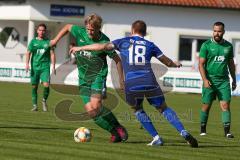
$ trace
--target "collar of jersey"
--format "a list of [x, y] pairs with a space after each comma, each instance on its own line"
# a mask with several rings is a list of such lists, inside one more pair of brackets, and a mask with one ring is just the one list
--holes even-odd
[[223, 44], [225, 41], [225, 39], [221, 39], [223, 40], [219, 43], [214, 40], [214, 38], [211, 38], [211, 41], [217, 44]]
[[45, 38], [41, 39], [38, 39], [38, 37], [35, 37], [35, 39], [41, 41], [41, 40], [45, 40]]
[[138, 34], [135, 34], [131, 35], [132, 37], [136, 36], [141, 38], [145, 38], [144, 37]]

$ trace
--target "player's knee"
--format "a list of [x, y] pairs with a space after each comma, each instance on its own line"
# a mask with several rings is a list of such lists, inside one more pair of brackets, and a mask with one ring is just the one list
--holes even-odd
[[90, 102], [92, 110], [96, 112], [98, 112], [100, 109], [102, 105], [102, 102], [100, 98], [99, 100], [95, 100]]
[[100, 108], [102, 105], [102, 100], [101, 95], [92, 95], [90, 99], [90, 101], [92, 108]]
[[100, 107], [93, 106], [90, 102], [85, 105], [85, 109], [90, 117], [93, 118], [97, 116], [100, 110]]
[[223, 111], [229, 110], [229, 103], [227, 102], [221, 102], [220, 104]]
[[211, 103], [209, 104], [204, 103], [202, 106], [202, 111], [207, 112], [209, 112], [211, 107]]
[[94, 110], [99, 110], [97, 109], [101, 108], [102, 104], [101, 102], [94, 102], [96, 103], [91, 103], [91, 105]]
[[49, 83], [44, 82], [43, 85], [45, 87], [49, 87]]

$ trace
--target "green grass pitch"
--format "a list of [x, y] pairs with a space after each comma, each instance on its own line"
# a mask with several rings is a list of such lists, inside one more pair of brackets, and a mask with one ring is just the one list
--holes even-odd
[[[151, 141], [151, 137], [147, 134], [145, 130], [139, 128], [139, 124], [136, 120], [129, 106], [122, 100], [119, 101], [118, 105], [113, 111], [123, 125], [128, 129], [129, 135], [128, 141], [124, 143], [113, 144], [109, 143], [110, 135], [106, 132], [95, 125], [92, 120], [82, 121], [66, 121], [59, 118], [55, 113], [56, 104], [65, 99], [72, 99], [75, 101], [71, 108], [71, 112], [76, 113], [82, 112], [83, 106], [81, 102], [80, 97], [67, 95], [51, 90], [48, 102], [49, 106], [49, 112], [45, 113], [41, 111], [41, 105], [39, 103], [40, 111], [34, 113], [30, 111], [31, 107], [31, 88], [30, 84], [0, 82], [0, 159], [3, 160], [34, 160], [42, 159], [47, 160], [78, 160], [82, 159], [89, 160], [146, 160], [173, 159], [192, 160], [209, 159], [213, 160], [220, 159], [224, 160], [239, 159], [240, 155], [240, 97], [233, 97], [231, 105], [232, 117], [232, 125], [231, 129], [236, 138], [229, 140], [223, 137], [223, 130], [221, 122], [221, 112], [217, 102], [214, 102], [210, 115], [207, 131], [208, 135], [204, 137], [199, 136], [199, 112], [201, 105], [201, 95], [197, 94], [185, 94], [167, 93], [165, 96], [168, 105], [175, 109], [185, 126], [199, 141], [199, 148], [190, 148], [183, 139], [154, 109], [145, 102], [144, 107], [147, 112], [150, 116], [159, 133], [163, 137], [165, 144], [161, 147], [150, 147], [145, 145]], [[93, 135], [92, 141], [88, 143], [75, 143], [73, 139], [73, 134], [76, 129], [82, 126], [89, 128]], [[39, 102], [42, 97], [42, 90], [40, 86], [39, 93]], [[114, 103], [112, 97], [108, 99], [109, 105]], [[115, 94], [113, 90], [108, 91]]]

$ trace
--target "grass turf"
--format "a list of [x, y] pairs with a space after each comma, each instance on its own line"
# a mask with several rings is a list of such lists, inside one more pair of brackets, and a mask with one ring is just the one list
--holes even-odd
[[[18, 159], [37, 159], [59, 159], [57, 160], [66, 159], [88, 159], [92, 160], [96, 159], [123, 160], [168, 159], [196, 159], [239, 159], [240, 155], [240, 145], [239, 141], [240, 133], [240, 118], [239, 113], [240, 101], [240, 97], [233, 97], [231, 105], [232, 117], [232, 132], [236, 138], [229, 140], [223, 137], [223, 130], [221, 122], [221, 112], [217, 102], [214, 103], [211, 110], [207, 129], [208, 135], [204, 137], [199, 136], [199, 111], [201, 104], [201, 95], [195, 94], [183, 94], [169, 93], [165, 95], [167, 104], [173, 108], [178, 114], [185, 126], [199, 141], [199, 148], [190, 148], [183, 139], [154, 109], [145, 102], [144, 107], [151, 118], [159, 133], [164, 139], [165, 145], [161, 147], [149, 147], [145, 145], [151, 141], [151, 137], [143, 129], [139, 129], [140, 125], [136, 120], [130, 108], [126, 104], [112, 89], [108, 91], [117, 97], [118, 105], [113, 111], [123, 125], [128, 129], [129, 135], [129, 140], [124, 143], [113, 144], [109, 143], [109, 134], [95, 125], [91, 120], [82, 121], [78, 120], [72, 121], [68, 121], [60, 119], [55, 112], [57, 104], [63, 100], [69, 99], [74, 101], [70, 109], [71, 113], [76, 113], [83, 112], [83, 106], [79, 96], [64, 95], [51, 89], [48, 102], [49, 106], [49, 112], [45, 113], [41, 111], [40, 99], [42, 98], [42, 88], [39, 89], [39, 112], [31, 112], [31, 86], [28, 84], [0, 82], [0, 160]], [[73, 139], [73, 134], [76, 128], [84, 126], [90, 129], [93, 135], [92, 141], [88, 143], [75, 143]], [[116, 99], [110, 97], [105, 103], [112, 104], [116, 103]], [[76, 118], [78, 114], [72, 115]]]

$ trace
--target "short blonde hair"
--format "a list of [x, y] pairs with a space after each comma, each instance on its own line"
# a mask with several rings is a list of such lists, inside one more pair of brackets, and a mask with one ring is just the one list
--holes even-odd
[[96, 28], [100, 29], [102, 25], [102, 20], [101, 16], [100, 16], [95, 13], [93, 13], [89, 15], [85, 18], [85, 25], [89, 24], [93, 26], [95, 28]]

